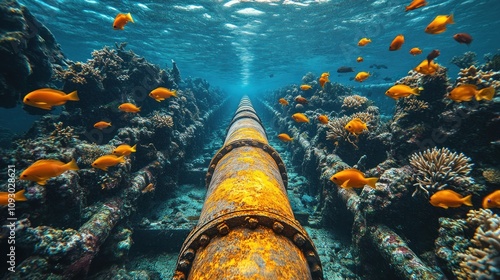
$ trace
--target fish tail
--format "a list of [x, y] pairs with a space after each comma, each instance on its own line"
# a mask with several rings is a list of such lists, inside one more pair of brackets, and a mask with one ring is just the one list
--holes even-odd
[[131, 13], [127, 13], [127, 15], [126, 15], [129, 21], [133, 23], [135, 23], [131, 15]]
[[378, 178], [374, 177], [370, 177], [372, 178], [366, 178], [367, 182], [366, 180], [366, 184], [370, 186], [370, 187], [375, 189], [376, 187], [375, 185], [378, 180]]
[[118, 158], [119, 163], [125, 163], [126, 161], [125, 157], [124, 159], [125, 156], [123, 155]]
[[79, 170], [79, 167], [78, 167], [76, 162], [75, 159], [72, 159], [71, 161], [66, 164], [67, 170]]
[[172, 91], [172, 96], [177, 97], [177, 91], [175, 90]]
[[453, 14], [450, 14], [450, 15], [447, 20], [447, 23], [450, 24], [454, 24], [455, 23], [454, 20]]
[[67, 95], [66, 96], [67, 100], [74, 101], [79, 101], [79, 98], [77, 94], [77, 91], [76, 90], [72, 92]]
[[490, 86], [490, 87], [479, 90], [477, 94], [476, 95], [476, 99], [477, 101], [482, 100], [492, 100], [495, 94], [495, 90], [494, 87]]
[[294, 139], [295, 138], [290, 138], [290, 141], [293, 141]]
[[131, 148], [131, 152], [136, 152], [136, 146], [137, 144], [133, 145]]
[[463, 204], [467, 205], [468, 206], [473, 206], [472, 201], [471, 203], [472, 194], [471, 194], [467, 196], [462, 199]]
[[27, 201], [27, 199], [24, 194], [25, 192], [24, 188], [23, 190], [21, 190], [15, 193], [15, 197], [14, 198], [16, 202], [19, 201]]
[[420, 95], [420, 91], [424, 90], [423, 89], [422, 87], [417, 87], [419, 88], [415, 88], [412, 90], [413, 94], [418, 96]]

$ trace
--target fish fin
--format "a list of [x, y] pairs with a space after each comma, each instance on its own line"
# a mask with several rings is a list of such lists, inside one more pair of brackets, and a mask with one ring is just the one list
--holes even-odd
[[128, 20], [133, 23], [135, 23], [131, 15], [131, 13], [127, 13], [127, 15], [126, 15]]
[[440, 203], [436, 206], [446, 209], [450, 208], [448, 206], [448, 205], [441, 203]]
[[371, 188], [376, 189], [376, 186], [375, 185], [378, 180], [378, 178], [374, 177], [370, 177], [372, 178], [366, 178], [367, 182], [365, 183], [371, 187]]
[[64, 165], [64, 163], [60, 161], [52, 159], [41, 159], [43, 160], [39, 160], [32, 164], [31, 167], [40, 165], [45, 164], [51, 163], [52, 164], [58, 164], [56, 165], [60, 166]]
[[156, 98], [154, 99], [158, 102], [160, 102], [165, 99], [160, 98]]
[[462, 199], [463, 203], [464, 204], [468, 206], [473, 206], [472, 201], [471, 203], [472, 194], [471, 194], [467, 196]]
[[79, 98], [77, 94], [77, 91], [76, 90], [72, 92], [67, 95], [66, 96], [66, 100], [75, 101], [79, 101]]
[[78, 167], [75, 159], [73, 158], [71, 161], [66, 164], [67, 170], [79, 170], [79, 167]]
[[45, 180], [37, 181], [38, 184], [43, 186], [46, 185], [47, 181], [47, 179], [43, 179]]
[[477, 101], [482, 100], [492, 100], [495, 94], [495, 90], [493, 86], [490, 86], [490, 87], [479, 90], [475, 97]]
[[27, 201], [27, 199], [24, 194], [25, 192], [25, 190], [23, 189], [15, 193], [15, 198], [14, 198], [16, 202], [19, 201]]
[[172, 91], [172, 96], [177, 97], [177, 91], [175, 90]]
[[[444, 28], [439, 30], [438, 30], [433, 33], [434, 34], [440, 34], [446, 31], [446, 28]], [[452, 23], [454, 23], [453, 21]]]
[[455, 23], [454, 20], [453, 14], [450, 14], [450, 15], [447, 20], [447, 23], [450, 24], [454, 24]]
[[99, 166], [98, 168], [104, 171], [108, 171], [108, 167], [106, 166], [101, 168]]
[[125, 163], [126, 161], [125, 157], [124, 159], [125, 156], [123, 155], [119, 157], [118, 158], [119, 162], [121, 163]]
[[345, 189], [350, 188], [348, 185], [348, 184], [350, 180], [349, 178], [348, 180], [344, 181], [344, 183], [340, 186], [343, 188], [347, 188]]
[[136, 148], [137, 144], [136, 144], [132, 146], [131, 149], [132, 152], [136, 152]]

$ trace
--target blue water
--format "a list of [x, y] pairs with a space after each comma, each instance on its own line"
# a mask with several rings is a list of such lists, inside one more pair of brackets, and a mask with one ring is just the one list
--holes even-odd
[[[115, 42], [128, 42], [127, 47], [150, 61], [163, 67], [170, 66], [172, 58], [177, 62], [183, 76], [201, 77], [229, 92], [260, 93], [293, 83], [300, 83], [303, 75], [308, 72], [318, 74], [328, 71], [332, 72], [331, 81], [358, 88], [359, 83], [350, 80], [356, 73], [336, 74], [336, 69], [341, 66], [354, 66], [356, 71], [371, 71], [376, 74], [362, 85], [386, 83], [383, 78], [399, 79], [423, 60], [432, 49], [440, 49], [441, 55], [436, 61], [449, 69], [449, 77], [455, 78], [459, 68], [449, 63], [452, 57], [470, 50], [476, 52], [479, 63], [483, 62], [484, 53], [497, 53], [500, 39], [496, 31], [500, 26], [500, 0], [468, 0], [428, 1], [428, 6], [405, 13], [404, 8], [412, 1], [394, 0], [363, 1], [357, 0], [278, 1], [270, 0], [242, 1], [236, 0], [212, 1], [173, 1], [151, 0], [140, 1], [56, 0], [23, 0], [33, 14], [51, 30], [69, 59], [83, 61], [89, 59], [92, 50], [101, 48], [105, 45], [114, 46]], [[456, 23], [448, 26], [447, 32], [436, 35], [425, 34], [424, 29], [436, 16], [453, 13]], [[132, 14], [136, 24], [128, 23], [123, 31], [112, 30], [113, 18], [120, 12]], [[474, 40], [470, 47], [455, 42], [452, 37], [457, 32], [466, 32], [472, 35]], [[392, 39], [399, 34], [405, 35], [405, 43], [401, 50], [393, 52], [387, 51]], [[357, 46], [357, 41], [363, 37], [369, 37], [374, 42], [362, 48]], [[423, 51], [422, 55], [414, 57], [407, 52], [413, 47], [420, 47]], [[385, 64], [388, 69], [370, 69], [371, 64]], [[365, 61], [359, 64], [355, 61], [358, 56], [363, 56]]]

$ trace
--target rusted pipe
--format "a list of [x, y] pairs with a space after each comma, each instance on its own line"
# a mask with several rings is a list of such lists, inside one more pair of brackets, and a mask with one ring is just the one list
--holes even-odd
[[191, 232], [185, 241], [181, 250], [173, 279], [293, 279], [302, 280], [323, 279], [322, 267], [316, 250], [307, 233], [295, 219], [287, 195], [286, 188], [287, 176], [285, 167], [278, 153], [269, 145], [264, 129], [248, 98], [243, 97], [228, 129], [224, 145], [216, 154], [211, 161], [206, 179], [208, 189], [204, 205], [197, 225]]

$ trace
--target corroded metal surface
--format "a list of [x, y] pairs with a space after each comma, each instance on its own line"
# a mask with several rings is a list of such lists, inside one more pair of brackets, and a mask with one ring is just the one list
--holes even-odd
[[313, 279], [323, 279], [322, 267], [316, 250], [307, 233], [295, 219], [286, 192], [286, 170], [282, 161], [277, 152], [269, 146], [264, 130], [248, 99], [243, 98], [228, 130], [224, 145], [216, 154], [210, 164], [207, 176], [208, 191], [198, 224], [192, 231], [184, 243], [179, 256], [175, 273], [173, 279], [298, 279], [302, 280]]

